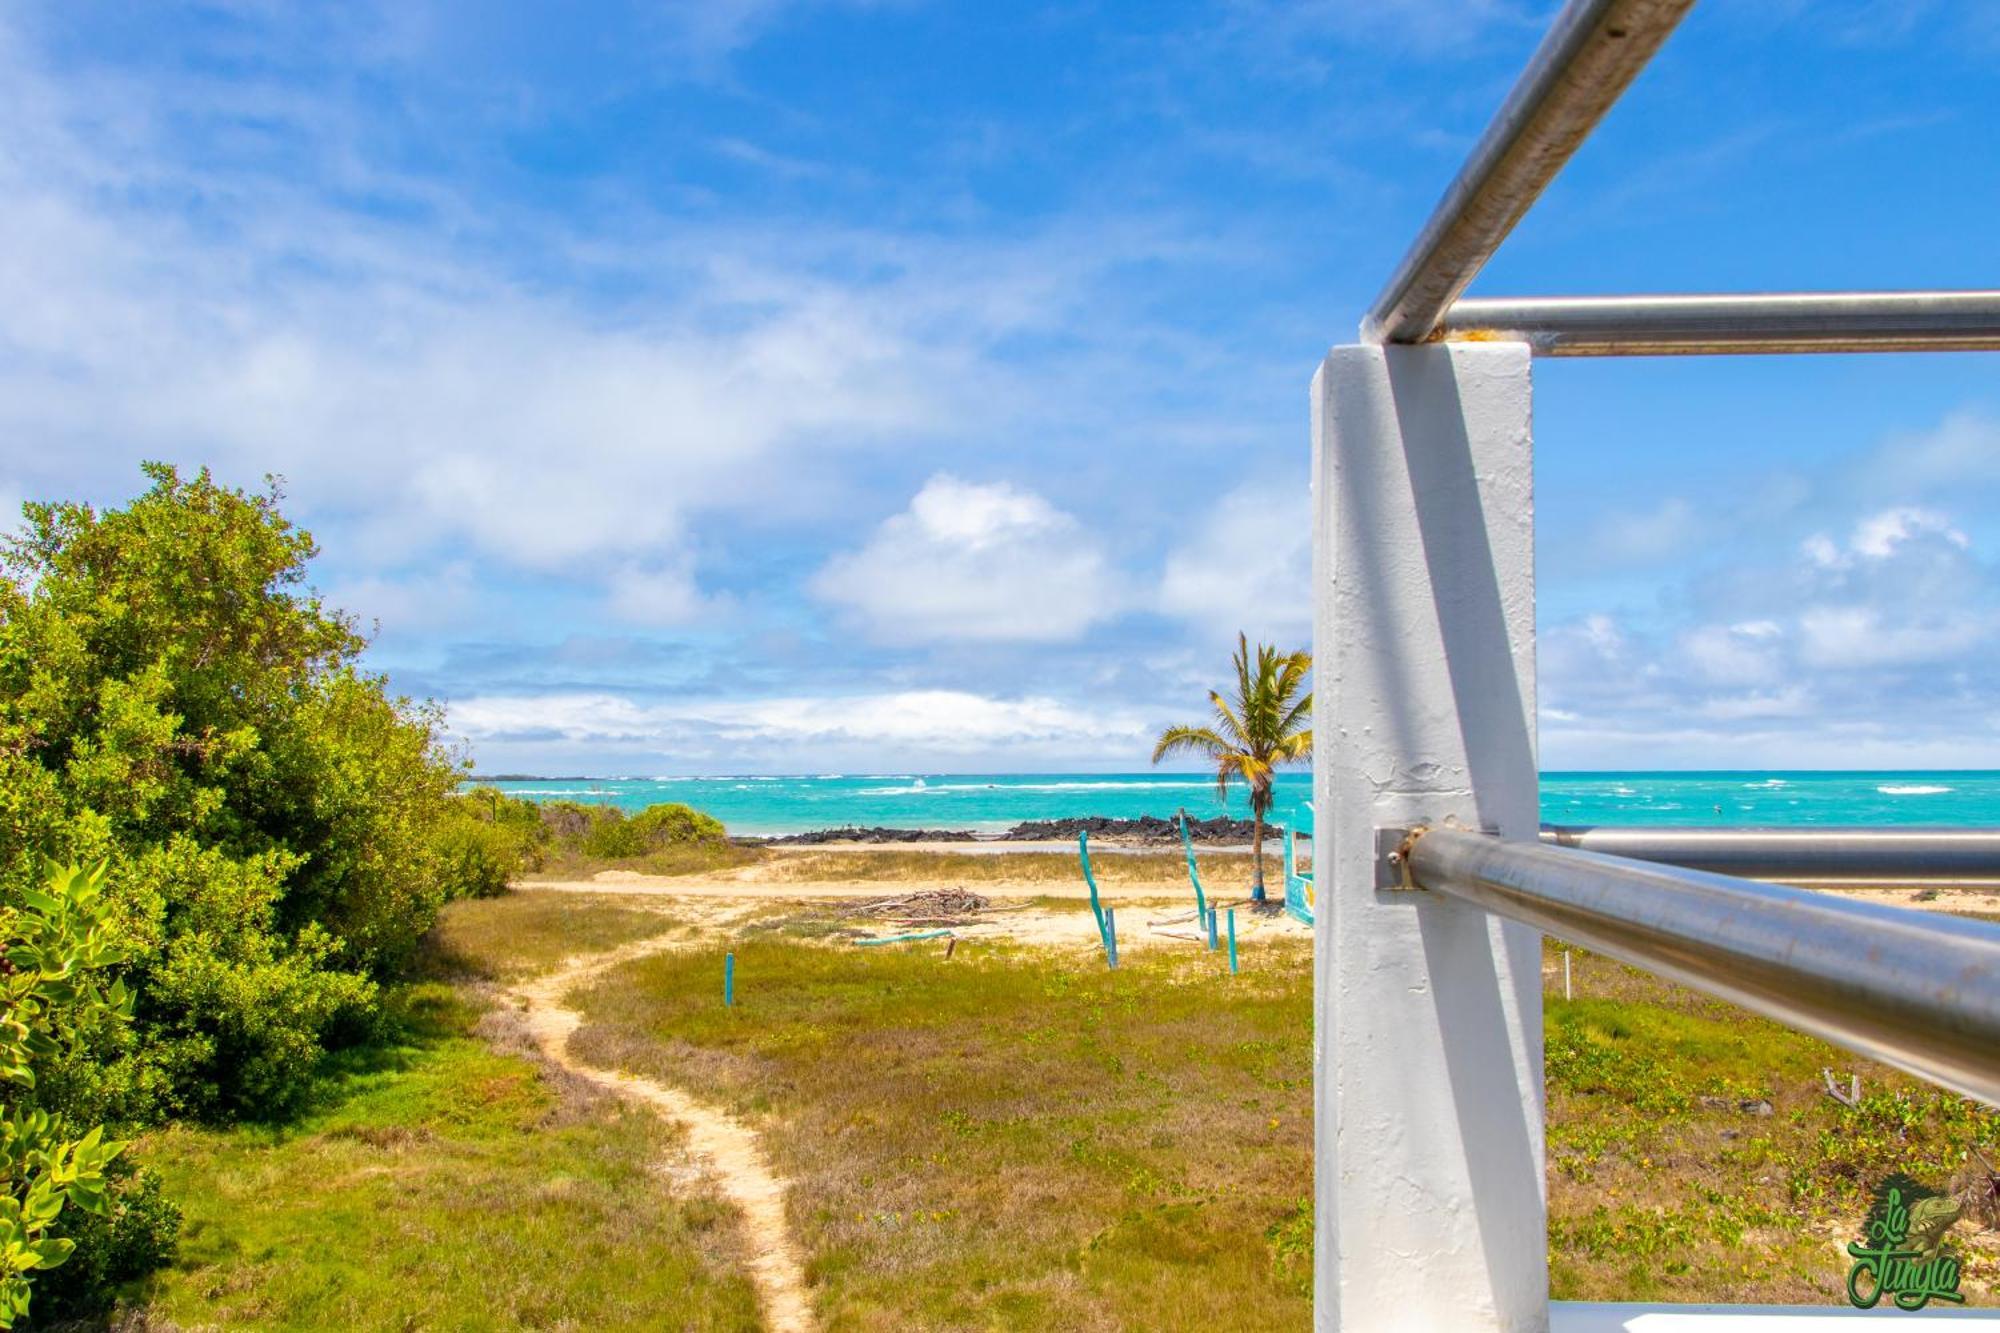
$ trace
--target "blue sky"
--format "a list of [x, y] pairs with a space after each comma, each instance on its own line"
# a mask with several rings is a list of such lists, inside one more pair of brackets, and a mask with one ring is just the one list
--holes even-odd
[[[0, 499], [129, 496], [144, 457], [205, 464], [246, 485], [274, 471], [324, 548], [318, 585], [380, 631], [370, 659], [407, 692], [441, 698], [486, 771], [647, 772], [1138, 768], [1158, 725], [1195, 716], [1237, 630], [1306, 642], [1308, 380], [1357, 320], [1534, 45], [1553, 5], [1413, 0], [1036, 5], [877, 0], [711, 0], [704, 4], [26, 3], [0, 14]], [[1536, 378], [1544, 766], [1992, 766], [2000, 711], [2000, 359], [1944, 355], [1541, 363]], [[1994, 285], [2000, 11], [1979, 2], [1705, 0], [1478, 282], [1477, 295]]]

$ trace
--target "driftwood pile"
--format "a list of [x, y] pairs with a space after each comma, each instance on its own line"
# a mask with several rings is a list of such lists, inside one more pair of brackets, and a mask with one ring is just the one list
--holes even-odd
[[905, 926], [956, 926], [972, 924], [976, 918], [997, 910], [985, 896], [959, 888], [940, 888], [888, 896], [846, 905], [840, 910], [842, 916], [866, 916]]

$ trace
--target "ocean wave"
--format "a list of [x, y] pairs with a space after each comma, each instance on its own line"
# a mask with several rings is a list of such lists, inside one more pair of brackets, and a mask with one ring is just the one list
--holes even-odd
[[1883, 785], [1876, 788], [1877, 792], [1886, 795], [1921, 795], [1944, 794], [1954, 791], [1953, 787], [1937, 785]]
[[1787, 780], [1773, 778], [1767, 780], [1745, 784], [1745, 789], [1773, 789], [1782, 788], [1788, 785]]

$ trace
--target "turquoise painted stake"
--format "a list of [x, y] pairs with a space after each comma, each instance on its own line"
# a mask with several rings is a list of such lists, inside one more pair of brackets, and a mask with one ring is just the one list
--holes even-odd
[[724, 1002], [725, 1006], [733, 1006], [733, 992], [734, 956], [732, 952], [725, 954], [723, 993]]
[[[1296, 867], [1295, 835], [1293, 828], [1288, 826], [1284, 830], [1285, 908], [1294, 918], [1308, 925], [1314, 924], [1315, 916], [1314, 874], [1300, 874]], [[1305, 808], [1309, 815], [1313, 807], [1307, 802]]]
[[1207, 915], [1208, 909], [1203, 888], [1198, 876], [1186, 812], [1182, 808], [1178, 818], [1188, 874], [1196, 899], [1198, 917]]
[[1232, 908], [1227, 910], [1227, 928], [1229, 969], [1232, 974], [1238, 973], [1238, 962], [1236, 928], [1236, 911]]
[[1206, 914], [1207, 941], [1209, 950], [1214, 951], [1219, 947], [1217, 934], [1218, 926], [1216, 909], [1210, 907]]
[[1091, 907], [1107, 953], [1112, 952], [1113, 947], [1108, 934], [1109, 909], [1101, 907], [1098, 889], [1093, 875], [1087, 847], [1088, 830], [1079, 830], [1079, 857], [1083, 876], [1089, 888]]
[[853, 944], [859, 947], [883, 945], [893, 943], [919, 941], [948, 937], [954, 934], [949, 928], [924, 932], [904, 934], [887, 937], [854, 940]]
[[1114, 909], [1106, 908], [1103, 913], [1104, 921], [1104, 941], [1109, 969], [1116, 969], [1118, 964], [1117, 942]]

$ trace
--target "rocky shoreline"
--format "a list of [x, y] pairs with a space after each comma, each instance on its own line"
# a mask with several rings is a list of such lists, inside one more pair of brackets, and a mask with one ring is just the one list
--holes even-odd
[[[942, 830], [877, 827], [839, 827], [766, 838], [737, 839], [747, 844], [777, 845], [878, 844], [959, 842], [965, 843], [1074, 841], [1085, 830], [1094, 838], [1149, 844], [1178, 845], [1181, 837], [1175, 820], [1152, 816], [1133, 819], [1090, 817], [1023, 822], [1000, 834], [978, 834], [963, 830]], [[1189, 820], [1190, 840], [1203, 845], [1240, 845], [1250, 842], [1253, 828], [1251, 820], [1219, 817]]]

